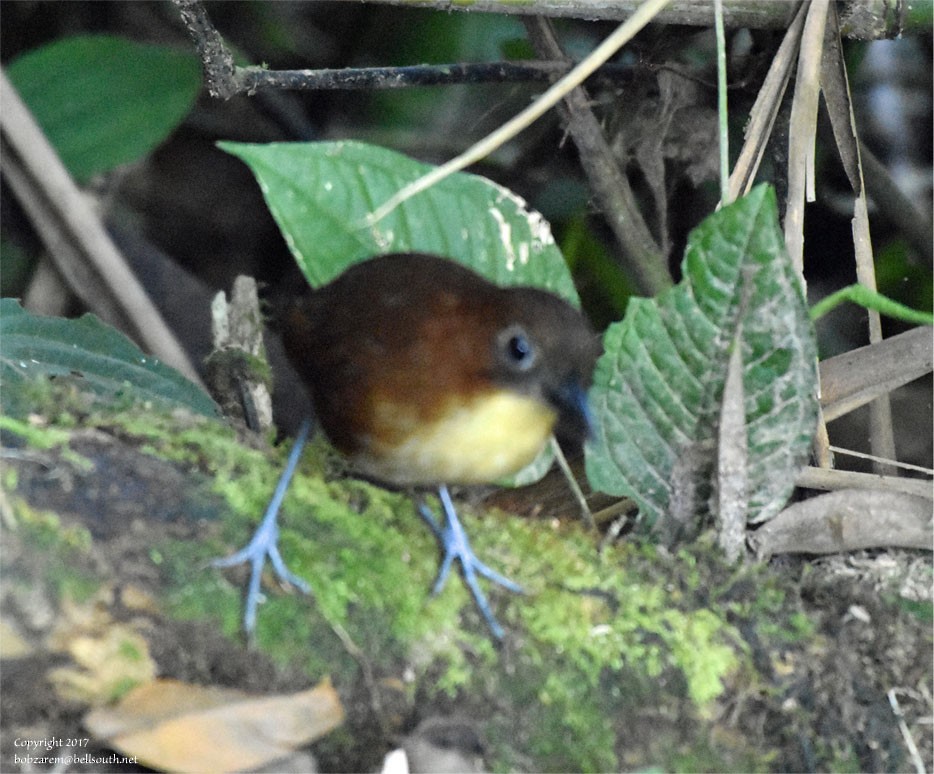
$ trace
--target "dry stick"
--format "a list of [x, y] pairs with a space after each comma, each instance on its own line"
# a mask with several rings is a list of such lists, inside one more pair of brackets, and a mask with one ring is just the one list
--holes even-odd
[[260, 433], [268, 431], [273, 425], [272, 407], [269, 385], [257, 368], [244, 365], [250, 359], [263, 364], [269, 364], [263, 334], [263, 317], [260, 310], [256, 279], [239, 274], [235, 279], [229, 301], [224, 291], [218, 291], [211, 303], [211, 322], [213, 351], [207, 362], [207, 380], [211, 383], [212, 393], [228, 414], [242, 419], [249, 430]]
[[897, 547], [930, 550], [934, 539], [930, 517], [931, 500], [908, 494], [869, 490], [850, 489], [822, 495], [794, 504], [750, 534], [750, 543], [761, 560], [777, 553], [825, 554], [881, 547]]
[[912, 736], [905, 719], [896, 695], [896, 688], [891, 688], [887, 693], [888, 700], [896, 719], [904, 741], [909, 752], [910, 757], [915, 768], [916, 774], [925, 774], [926, 771], [924, 761]]
[[[652, 236], [641, 214], [628, 180], [608, 144], [598, 121], [591, 108], [589, 97], [582, 87], [578, 86], [567, 93], [559, 109], [566, 121], [568, 129], [579, 152], [581, 164], [599, 202], [599, 206], [621, 247], [640, 293], [652, 296], [673, 284], [666, 265], [666, 258]], [[548, 59], [567, 59], [556, 38], [550, 21], [542, 17], [534, 17], [524, 21], [530, 40], [538, 55]]]
[[[789, 124], [788, 173], [788, 192], [784, 223], [784, 234], [786, 246], [801, 283], [802, 292], [806, 294], [806, 284], [803, 273], [803, 226], [805, 202], [815, 200], [814, 162], [820, 87], [820, 71], [829, 0], [810, 0], [803, 28], [797, 65], [796, 82]], [[813, 444], [814, 456], [820, 466], [829, 468], [832, 464], [832, 457], [829, 452], [829, 438], [823, 417], [818, 409], [818, 421]]]
[[404, 201], [488, 155], [526, 128], [563, 98], [569, 91], [580, 84], [636, 34], [667, 4], [670, 0], [646, 0], [630, 18], [622, 24], [602, 43], [567, 75], [550, 88], [526, 109], [463, 153], [404, 187], [368, 216], [366, 225], [372, 226], [391, 212]]
[[[852, 225], [855, 251], [857, 280], [862, 284], [874, 290], [876, 289], [872, 248], [870, 237], [866, 196], [864, 187], [855, 203], [855, 211]], [[870, 444], [874, 454], [881, 457], [897, 458], [890, 398], [887, 394], [881, 396], [870, 404]], [[882, 342], [881, 316], [877, 310], [867, 309], [869, 336], [870, 343]], [[897, 469], [879, 464], [873, 464], [877, 473], [897, 475]]]
[[867, 460], [880, 462], [890, 466], [894, 466], [906, 470], [910, 470], [924, 474], [928, 476], [934, 476], [934, 469], [926, 468], [921, 466], [890, 459], [885, 459], [879, 458], [873, 455], [860, 452], [853, 450], [835, 446], [831, 446], [831, 451], [838, 454]]
[[878, 343], [852, 350], [820, 362], [820, 379], [822, 386], [821, 404], [828, 422], [838, 418], [911, 381], [932, 372], [934, 368], [934, 345], [931, 326], [923, 326], [888, 338]]
[[[513, 0], [472, 0], [468, 3], [451, 0], [369, 0], [374, 3], [470, 12], [522, 15], [543, 15], [584, 19], [618, 21], [627, 17], [640, 5], [641, 0], [528, 0], [524, 3]], [[930, 29], [930, 2], [897, 3], [886, 0], [840, 0], [842, 17], [847, 19], [844, 31], [847, 37], [861, 40], [897, 38], [905, 34], [929, 33]], [[744, 28], [755, 30], [785, 30], [795, 12], [795, 5], [787, 0], [725, 0], [724, 9], [726, 27], [731, 29]], [[661, 24], [696, 26], [706, 28], [710, 27], [710, 0], [673, 0], [655, 20]]]
[[795, 92], [792, 104], [789, 130], [788, 193], [784, 224], [785, 241], [792, 261], [803, 281], [803, 224], [805, 201], [815, 201], [814, 166], [815, 143], [820, 87], [819, 77], [829, 0], [811, 0], [804, 26], [799, 54]]
[[775, 56], [753, 106], [745, 132], [746, 139], [730, 178], [729, 195], [730, 200], [746, 194], [751, 189], [774, 125], [796, 58], [806, 14], [806, 5], [802, 4], [789, 27]]
[[550, 439], [550, 443], [554, 456], [577, 503], [581, 514], [582, 520], [589, 529], [595, 529], [595, 523], [593, 515], [587, 503], [586, 498], [556, 438], [553, 434]]
[[934, 489], [931, 482], [915, 478], [883, 476], [871, 473], [807, 467], [796, 476], [795, 485], [800, 488], [830, 491], [845, 489], [864, 489], [891, 492], [900, 492], [926, 498], [930, 500], [934, 499]]
[[[832, 5], [827, 24], [821, 73], [821, 84], [834, 135], [846, 173], [856, 196], [852, 224], [857, 278], [860, 284], [875, 292], [876, 288], [872, 250], [869, 230], [868, 211], [859, 144], [840, 36], [836, 10]], [[870, 405], [870, 435], [873, 454], [878, 457], [896, 459], [896, 453], [890, 401], [886, 394]], [[877, 310], [867, 309], [869, 325], [869, 339], [871, 344], [882, 341], [881, 318]], [[873, 465], [877, 473], [898, 475], [895, 468], [877, 463]]]
[[0, 118], [4, 148], [3, 159], [4, 173], [36, 225], [58, 269], [73, 285], [73, 290], [90, 309], [102, 309], [107, 318], [122, 320], [145, 349], [198, 384], [200, 380], [188, 357], [110, 238], [86, 197], [78, 188], [4, 72], [0, 72], [0, 92], [3, 108]]

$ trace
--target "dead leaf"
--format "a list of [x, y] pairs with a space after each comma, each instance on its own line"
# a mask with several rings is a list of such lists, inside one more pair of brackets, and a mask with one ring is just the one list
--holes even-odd
[[343, 723], [344, 711], [337, 693], [327, 679], [312, 689], [289, 695], [255, 696], [231, 689], [192, 685], [173, 680], [156, 680], [132, 690], [117, 706], [93, 710], [85, 717], [85, 727], [99, 739], [128, 756], [135, 756], [147, 766], [166, 771], [230, 772], [254, 769], [288, 755], [295, 749], [316, 740]]

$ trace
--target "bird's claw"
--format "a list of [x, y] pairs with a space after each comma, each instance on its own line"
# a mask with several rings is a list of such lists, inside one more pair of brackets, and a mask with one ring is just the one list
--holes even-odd
[[419, 513], [432, 530], [441, 545], [444, 553], [437, 577], [432, 589], [432, 594], [437, 594], [443, 588], [455, 558], [460, 563], [464, 579], [482, 616], [496, 639], [503, 639], [504, 631], [493, 614], [488, 601], [479, 584], [476, 576], [480, 575], [515, 593], [524, 593], [524, 589], [516, 583], [490, 568], [477, 557], [470, 546], [467, 536], [458, 518], [447, 488], [443, 486], [438, 489], [445, 517], [445, 523], [443, 527], [439, 525], [425, 504], [419, 506]]
[[301, 428], [290, 453], [286, 467], [280, 478], [262, 521], [248, 544], [231, 556], [214, 560], [211, 566], [219, 568], [227, 568], [248, 562], [252, 568], [246, 594], [243, 624], [247, 634], [252, 633], [256, 623], [256, 610], [261, 597], [260, 586], [262, 570], [268, 557], [276, 576], [282, 583], [291, 585], [308, 594], [312, 590], [309, 584], [290, 570], [282, 558], [278, 548], [279, 529], [277, 523], [278, 512], [308, 435], [310, 423], [306, 421]]

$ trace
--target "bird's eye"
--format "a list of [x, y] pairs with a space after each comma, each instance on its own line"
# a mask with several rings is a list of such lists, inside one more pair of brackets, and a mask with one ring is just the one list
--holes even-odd
[[526, 332], [520, 326], [512, 326], [501, 332], [502, 351], [508, 364], [519, 371], [525, 371], [532, 367], [536, 359], [536, 352], [535, 348]]

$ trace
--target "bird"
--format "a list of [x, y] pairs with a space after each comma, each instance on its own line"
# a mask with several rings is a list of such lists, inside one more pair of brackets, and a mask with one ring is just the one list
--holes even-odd
[[[531, 464], [552, 436], [579, 444], [588, 435], [592, 422], [586, 395], [599, 349], [597, 336], [581, 312], [553, 293], [531, 286], [499, 286], [454, 260], [424, 253], [391, 253], [355, 262], [335, 279], [294, 301], [282, 316], [281, 336], [290, 360], [310, 394], [314, 417], [329, 442], [360, 475], [393, 488], [437, 489], [444, 517], [440, 524], [423, 501], [417, 510], [438, 539], [443, 555], [432, 593], [441, 590], [455, 561], [492, 635], [498, 640], [505, 636], [478, 581], [478, 575], [519, 594], [523, 588], [486, 565], [474, 554], [447, 487], [495, 483]], [[255, 626], [261, 571], [268, 557], [278, 578], [308, 592], [309, 584], [289, 570], [278, 551], [277, 513], [312, 425], [307, 419], [299, 430], [287, 462], [259, 527], [245, 549], [214, 563], [221, 568], [249, 561], [252, 569], [246, 597], [244, 627], [250, 633]]]

